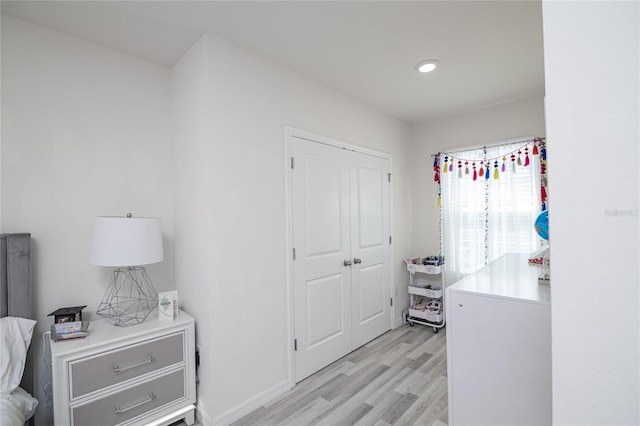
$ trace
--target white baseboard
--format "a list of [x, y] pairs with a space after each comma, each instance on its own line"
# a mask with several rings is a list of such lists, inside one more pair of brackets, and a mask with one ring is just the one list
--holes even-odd
[[395, 328], [402, 326], [403, 324], [402, 318], [396, 318], [395, 323]]
[[212, 424], [216, 426], [226, 426], [238, 420], [249, 413], [273, 400], [291, 389], [290, 382], [286, 380], [272, 387], [234, 407], [222, 414], [214, 418]]

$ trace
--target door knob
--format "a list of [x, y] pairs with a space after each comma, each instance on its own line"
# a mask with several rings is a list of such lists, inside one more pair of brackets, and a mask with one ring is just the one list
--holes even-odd
[[349, 260], [345, 260], [344, 259], [343, 264], [345, 267], [353, 265], [351, 264], [353, 263]]
[[354, 264], [358, 264], [362, 263], [362, 259], [356, 258], [355, 257], [353, 262]]

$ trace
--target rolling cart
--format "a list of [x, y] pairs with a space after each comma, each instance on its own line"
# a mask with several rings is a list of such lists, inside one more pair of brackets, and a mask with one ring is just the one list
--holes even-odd
[[440, 264], [436, 261], [431, 264], [425, 264], [418, 260], [405, 259], [409, 275], [409, 284], [408, 288], [410, 303], [407, 321], [411, 327], [416, 323], [432, 327], [434, 333], [445, 326], [444, 301], [444, 291], [445, 287], [444, 272], [444, 264]]

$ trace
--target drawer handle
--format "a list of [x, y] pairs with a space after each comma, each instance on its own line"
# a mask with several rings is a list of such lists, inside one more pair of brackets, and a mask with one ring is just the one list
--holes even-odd
[[136, 402], [127, 405], [121, 406], [116, 406], [114, 412], [115, 410], [115, 414], [121, 414], [147, 403], [153, 401], [156, 397], [154, 393], [149, 393], [147, 397]]
[[146, 364], [150, 363], [155, 361], [155, 358], [151, 355], [148, 356], [148, 357], [142, 360], [134, 362], [130, 364], [121, 367], [116, 364], [117, 365], [114, 365], [113, 371], [117, 373], [129, 370], [130, 369]]

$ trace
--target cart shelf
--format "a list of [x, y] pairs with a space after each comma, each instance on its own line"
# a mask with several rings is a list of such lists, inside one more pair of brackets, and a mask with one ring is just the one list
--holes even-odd
[[409, 274], [409, 283], [408, 290], [410, 302], [409, 313], [407, 320], [410, 326], [414, 326], [415, 323], [432, 327], [434, 333], [445, 326], [444, 301], [444, 264], [436, 265], [414, 263], [409, 259], [405, 260]]

